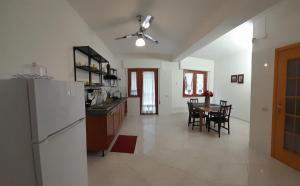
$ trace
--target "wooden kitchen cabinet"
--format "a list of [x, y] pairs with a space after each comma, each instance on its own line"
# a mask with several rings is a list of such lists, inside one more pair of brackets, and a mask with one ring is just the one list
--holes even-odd
[[117, 134], [120, 127], [120, 121], [119, 117], [120, 113], [119, 106], [114, 110], [113, 116], [114, 128], [114, 134], [116, 135]]
[[106, 147], [107, 149], [113, 140], [115, 136], [115, 132], [114, 119], [114, 114], [112, 111], [111, 113], [107, 114], [107, 125], [106, 123], [107, 127], [107, 140]]
[[108, 149], [111, 145], [112, 142], [117, 135], [121, 127], [125, 117], [126, 105], [126, 101], [124, 101], [118, 105], [108, 113], [99, 115], [95, 114], [91, 114], [87, 113], [86, 122], [86, 128], [87, 146], [87, 150], [91, 152], [97, 152], [102, 151], [104, 156], [104, 151]]

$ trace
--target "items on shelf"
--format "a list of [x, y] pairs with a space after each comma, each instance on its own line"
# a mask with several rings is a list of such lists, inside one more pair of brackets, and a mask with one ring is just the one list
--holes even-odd
[[[109, 61], [107, 60], [95, 51], [95, 50], [88, 46], [77, 46], [73, 48], [74, 62], [74, 77], [76, 82], [77, 80], [77, 69], [88, 72], [89, 76], [89, 78], [88, 82], [85, 82], [86, 87], [87, 86], [96, 88], [98, 86], [105, 86], [116, 87], [117, 85], [117, 81], [121, 79], [117, 77], [117, 70], [110, 67]], [[76, 51], [80, 52], [88, 57], [88, 63], [86, 64], [82, 62], [78, 61], [76, 61]], [[99, 83], [93, 83], [92, 80], [92, 74], [94, 74], [98, 75], [99, 79]], [[102, 65], [103, 63], [107, 63], [106, 68], [103, 68]], [[107, 81], [103, 81], [103, 79], [105, 80]]]

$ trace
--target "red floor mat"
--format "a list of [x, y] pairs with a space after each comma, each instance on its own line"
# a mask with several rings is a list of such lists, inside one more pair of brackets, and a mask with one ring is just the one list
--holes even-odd
[[115, 152], [128, 153], [134, 153], [137, 139], [137, 136], [121, 135], [119, 135], [114, 145], [111, 150], [111, 152]]

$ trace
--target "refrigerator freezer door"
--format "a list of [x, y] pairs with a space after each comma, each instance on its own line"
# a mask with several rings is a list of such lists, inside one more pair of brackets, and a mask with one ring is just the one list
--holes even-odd
[[75, 123], [69, 127], [62, 131], [48, 138], [39, 144], [34, 144], [34, 151], [36, 163], [37, 176], [38, 184], [40, 186], [88, 186], [87, 167], [86, 140], [85, 121], [84, 119]]
[[64, 128], [78, 120], [85, 117], [84, 89], [83, 84], [74, 82], [66, 82], [50, 80], [44, 80], [41, 79], [37, 80], [28, 80], [29, 99], [31, 118], [32, 134], [33, 142], [37, 143], [43, 140], [52, 134]]

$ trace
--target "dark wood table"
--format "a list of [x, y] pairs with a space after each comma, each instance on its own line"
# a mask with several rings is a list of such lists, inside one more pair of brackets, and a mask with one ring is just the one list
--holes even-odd
[[[200, 113], [200, 131], [202, 131], [202, 126], [204, 125], [202, 117], [203, 119], [205, 116], [206, 115], [210, 112], [215, 112], [219, 111], [220, 107], [220, 105], [216, 104], [210, 104], [209, 106], [205, 106], [205, 104], [203, 103], [194, 103], [192, 104], [193, 108], [193, 109], [198, 110], [198, 109], [202, 111], [198, 112]], [[203, 113], [205, 114], [203, 117]], [[208, 122], [207, 120], [206, 122]]]

